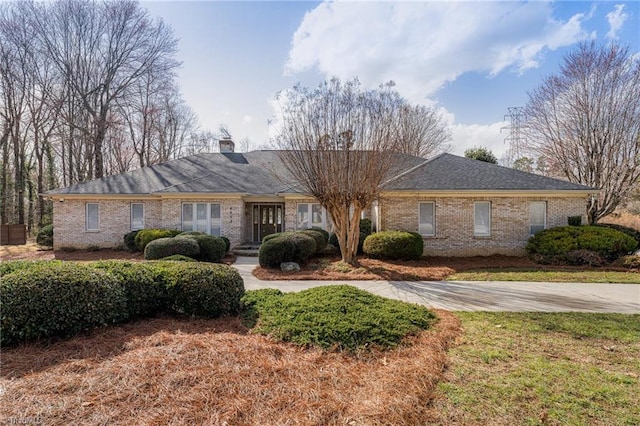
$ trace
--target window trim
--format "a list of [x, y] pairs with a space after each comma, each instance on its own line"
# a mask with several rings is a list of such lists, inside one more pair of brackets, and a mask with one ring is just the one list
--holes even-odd
[[[418, 231], [422, 236], [427, 237], [434, 237], [436, 234], [436, 205], [435, 201], [422, 201], [418, 203]], [[420, 232], [420, 228], [421, 224], [420, 219], [421, 208], [423, 204], [432, 204], [432, 232], [427, 234]]]
[[[89, 202], [85, 203], [85, 231], [92, 232], [99, 231], [100, 229], [100, 203], [94, 202]], [[95, 206], [97, 207], [96, 212], [97, 216], [96, 221], [96, 228], [89, 228], [90, 221], [89, 220], [89, 206]]]
[[[532, 228], [534, 225], [532, 222], [532, 214], [531, 209], [533, 205], [543, 205], [544, 207], [544, 221], [542, 230], [547, 229], [547, 218], [548, 208], [547, 201], [532, 201], [531, 203], [530, 201], [529, 222], [529, 234], [532, 236], [536, 234], [532, 232]], [[535, 225], [538, 226], [540, 225]]]
[[184, 205], [192, 205], [192, 214], [191, 223], [192, 221], [191, 232], [196, 225], [197, 221], [197, 206], [202, 204], [206, 206], [206, 210], [205, 214], [207, 222], [205, 234], [206, 233], [209, 235], [215, 235], [211, 233], [212, 227], [212, 216], [211, 218], [212, 205], [218, 205], [220, 210], [219, 225], [220, 232], [219, 236], [223, 236], [223, 208], [221, 202], [181, 202], [181, 218], [180, 229], [184, 232], [188, 231], [184, 229], [185, 216], [184, 215]]
[[[492, 215], [492, 201], [475, 201], [474, 204], [474, 221], [473, 225], [474, 227], [473, 231], [475, 237], [491, 237]], [[488, 233], [479, 233], [477, 229], [477, 221], [476, 223], [477, 215], [477, 209], [479, 205], [488, 205], [489, 210], [488, 213]]]
[[[130, 205], [130, 230], [133, 231], [140, 230], [145, 228], [145, 203], [132, 202]], [[134, 227], [134, 220], [133, 213], [134, 205], [138, 205], [142, 206], [142, 220], [141, 218], [142, 223], [141, 227]]]

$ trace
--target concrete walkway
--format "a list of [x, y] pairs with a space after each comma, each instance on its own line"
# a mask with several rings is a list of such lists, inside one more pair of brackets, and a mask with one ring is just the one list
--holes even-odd
[[285, 292], [298, 291], [319, 286], [338, 284], [348, 284], [381, 296], [424, 305], [429, 307], [457, 311], [522, 311], [565, 312], [640, 313], [640, 284], [549, 283], [545, 282], [423, 281], [418, 282], [402, 281], [305, 281], [288, 280], [266, 281], [257, 279], [251, 272], [257, 265], [257, 257], [238, 257], [234, 265], [239, 271], [244, 280], [246, 289], [276, 288]]

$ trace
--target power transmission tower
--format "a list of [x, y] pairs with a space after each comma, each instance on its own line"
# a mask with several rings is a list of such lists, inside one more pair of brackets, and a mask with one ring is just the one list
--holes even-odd
[[526, 117], [523, 107], [508, 107], [508, 114], [504, 116], [505, 121], [509, 117], [510, 123], [509, 125], [501, 128], [500, 131], [505, 130], [509, 130], [509, 135], [503, 140], [510, 145], [509, 146], [505, 158], [507, 165], [511, 166], [515, 160], [522, 157], [528, 149], [528, 127], [526, 123]]

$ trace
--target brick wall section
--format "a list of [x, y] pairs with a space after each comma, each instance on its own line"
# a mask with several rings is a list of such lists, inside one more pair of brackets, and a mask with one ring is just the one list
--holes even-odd
[[[66, 247], [80, 248], [97, 247], [116, 247], [122, 244], [124, 235], [131, 231], [131, 224], [130, 215], [132, 203], [144, 203], [145, 227], [152, 228], [161, 226], [161, 218], [160, 201], [139, 199], [115, 200], [81, 200], [65, 199], [64, 202], [54, 201], [54, 250]], [[87, 231], [85, 220], [86, 203], [99, 203], [99, 231]]]
[[[550, 198], [546, 200], [538, 197], [479, 197], [459, 198], [418, 196], [413, 198], [391, 197], [383, 198], [380, 203], [381, 226], [383, 230], [398, 229], [418, 231], [418, 201], [434, 201], [436, 205], [436, 237], [425, 237], [425, 255], [464, 256], [499, 254], [520, 255], [524, 253], [524, 247], [529, 237], [529, 204], [533, 201], [547, 201], [547, 227], [566, 225], [568, 216], [583, 215], [584, 224], [585, 198]], [[54, 202], [54, 249], [65, 247], [85, 248], [93, 246], [102, 247], [114, 247], [122, 244], [122, 238], [130, 229], [130, 205], [134, 202], [145, 203], [145, 227], [151, 228], [181, 229], [181, 199], [150, 200], [75, 200], [67, 199], [63, 202]], [[242, 229], [247, 228], [243, 201], [239, 199], [202, 199], [185, 200], [191, 202], [221, 203], [222, 233], [231, 240], [232, 247], [245, 242], [247, 235]], [[491, 237], [474, 237], [473, 232], [474, 201], [491, 201]], [[285, 199], [284, 231], [296, 230], [297, 203], [313, 203], [314, 199]], [[100, 207], [100, 231], [85, 231], [85, 205], [90, 202], [97, 202]]]
[[[525, 253], [524, 248], [529, 237], [529, 217], [530, 201], [547, 201], [547, 227], [567, 225], [567, 216], [584, 215], [586, 203], [584, 198], [567, 198], [485, 197], [453, 198], [442, 197], [418, 197], [411, 198], [385, 198], [380, 202], [381, 226], [383, 230], [401, 230], [418, 231], [418, 202], [435, 201], [436, 236], [424, 238], [426, 255], [441, 256], [485, 256], [494, 254], [521, 255]], [[475, 201], [491, 201], [491, 237], [474, 237], [474, 205]]]
[[[100, 247], [116, 247], [123, 244], [123, 235], [130, 231], [130, 204], [139, 202], [145, 204], [145, 228], [156, 228], [181, 229], [181, 208], [183, 200], [177, 199], [153, 200], [77, 200], [67, 199], [63, 202], [55, 202], [54, 209], [54, 249], [59, 249], [64, 247], [85, 248], [93, 246]], [[242, 241], [241, 229], [244, 212], [244, 202], [240, 199], [191, 199], [186, 202], [221, 203], [222, 234], [230, 239], [232, 246], [239, 245]], [[86, 231], [85, 224], [85, 209], [86, 203], [99, 203], [99, 231]]]

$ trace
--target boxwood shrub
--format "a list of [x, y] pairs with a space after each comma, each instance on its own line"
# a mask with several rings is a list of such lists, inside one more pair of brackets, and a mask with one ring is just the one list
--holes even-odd
[[313, 238], [316, 244], [315, 253], [318, 253], [324, 250], [327, 245], [328, 241], [328, 233], [323, 233], [316, 229], [311, 229], [303, 230], [298, 232]]
[[606, 227], [620, 231], [633, 238], [634, 238], [640, 247], [640, 230], [639, 230], [621, 225], [617, 224], [603, 223], [595, 225], [598, 226]]
[[[363, 253], [363, 250], [364, 242], [366, 238], [369, 234], [363, 233], [365, 232], [360, 232], [359, 234], [359, 238], [357, 252], [359, 254]], [[329, 243], [331, 244], [339, 250], [340, 250], [340, 247], [337, 236], [335, 233], [331, 233], [329, 239]]]
[[135, 244], [135, 239], [140, 230], [135, 230], [125, 234], [123, 238], [123, 242], [126, 248], [131, 251], [136, 251], [137, 249], [136, 242]]
[[249, 326], [255, 325], [253, 331], [273, 337], [277, 339], [303, 345], [314, 345], [327, 349], [331, 348], [353, 351], [373, 347], [392, 348], [398, 345], [404, 337], [428, 328], [437, 321], [435, 316], [427, 307], [384, 298], [347, 285], [317, 287], [296, 293], [284, 293], [271, 289], [249, 291], [242, 300], [245, 312], [249, 315], [243, 315]]
[[231, 247], [231, 243], [229, 239], [230, 238], [228, 238], [224, 236], [219, 237], [224, 241], [225, 245], [225, 253], [227, 253], [229, 252]]
[[238, 271], [229, 265], [181, 262], [158, 262], [158, 267], [162, 270], [164, 279], [166, 283], [171, 305], [171, 309], [177, 313], [193, 316], [216, 317], [239, 314], [240, 310], [240, 300], [244, 293], [244, 283]]
[[[220, 263], [226, 252], [226, 246], [224, 241], [219, 237], [206, 234], [187, 234], [183, 233], [174, 238], [178, 239], [187, 238], [194, 240], [197, 244], [199, 248], [199, 253], [193, 256], [197, 260], [207, 262]], [[181, 254], [187, 256], [192, 256], [186, 253], [174, 253], [177, 254]]]
[[159, 260], [166, 261], [170, 261], [189, 262], [199, 262], [195, 259], [187, 256], [181, 255], [173, 255], [166, 257]]
[[139, 263], [113, 260], [94, 262], [91, 266], [105, 271], [117, 278], [125, 293], [127, 309], [127, 316], [130, 318], [136, 318], [155, 315], [167, 309], [168, 303], [168, 296], [165, 282], [162, 276], [162, 270], [153, 263]]
[[135, 245], [139, 251], [144, 252], [146, 245], [152, 241], [160, 238], [164, 238], [173, 237], [181, 233], [180, 231], [168, 229], [144, 229], [139, 231], [135, 237]]
[[193, 237], [175, 238], [168, 237], [153, 240], [146, 245], [144, 252], [144, 258], [148, 260], [156, 260], [177, 254], [196, 258], [200, 253], [200, 248], [198, 242]]
[[306, 260], [313, 255], [316, 254], [316, 242], [314, 238], [304, 233], [304, 231], [299, 231], [283, 237], [291, 241], [294, 245], [294, 253], [292, 261], [301, 262]]
[[389, 259], [419, 259], [423, 253], [423, 240], [421, 235], [415, 232], [399, 231], [384, 231], [368, 235], [364, 242], [363, 249], [364, 253], [374, 258]]
[[259, 249], [258, 259], [261, 267], [270, 267], [274, 268], [279, 267], [282, 262], [286, 262], [293, 261], [296, 248], [295, 244], [285, 235], [278, 237], [273, 237], [268, 239], [265, 237]]
[[36, 240], [37, 244], [48, 247], [53, 247], [53, 224], [49, 224], [43, 226], [38, 232], [36, 236]]
[[529, 239], [525, 249], [530, 255], [557, 258], [566, 256], [570, 252], [577, 250], [586, 250], [593, 251], [607, 260], [611, 261], [634, 250], [638, 244], [634, 239], [624, 233], [611, 228], [596, 226], [562, 226], [541, 231]]
[[0, 277], [0, 326], [2, 330], [0, 341], [2, 345], [13, 344], [24, 340], [42, 338], [53, 336], [70, 336], [81, 331], [122, 321], [127, 318], [126, 295], [118, 279], [113, 275], [88, 266], [69, 262], [61, 263], [52, 262], [48, 263], [43, 262], [28, 269], [21, 269]]

